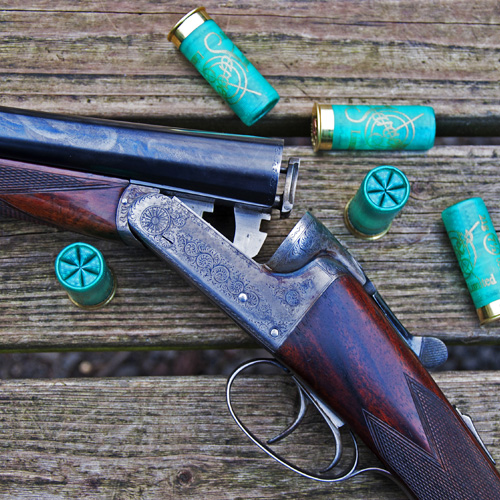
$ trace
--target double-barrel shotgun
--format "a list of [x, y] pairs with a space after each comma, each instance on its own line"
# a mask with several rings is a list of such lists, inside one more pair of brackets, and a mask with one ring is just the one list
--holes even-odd
[[[292, 426], [271, 442], [287, 436], [298, 426], [307, 406], [313, 404], [328, 423], [337, 443], [330, 466], [324, 471], [309, 471], [295, 466], [253, 435], [234, 411], [230, 393], [235, 379], [242, 371], [262, 360], [242, 365], [229, 379], [226, 392], [229, 408], [237, 423], [261, 449], [289, 468], [320, 481], [335, 482], [374, 470], [396, 481], [411, 499], [500, 500], [500, 475], [469, 418], [450, 404], [427, 370], [446, 360], [446, 348], [438, 339], [414, 337], [399, 322], [357, 262], [319, 220], [306, 212], [266, 265], [253, 260], [265, 239], [259, 225], [277, 208], [284, 217], [292, 210], [299, 160], [293, 157], [282, 167], [283, 144], [281, 140], [211, 133], [30, 112], [0, 107], [0, 214], [53, 224], [68, 230], [103, 238], [115, 238], [150, 249], [208, 297], [275, 357], [265, 362], [277, 365], [293, 378], [300, 396], [300, 412]], [[357, 436], [380, 458], [381, 466], [360, 469], [356, 452], [344, 463], [343, 445], [351, 438], [355, 451]], [[202, 216], [220, 205], [234, 209], [234, 234], [226, 237]]]

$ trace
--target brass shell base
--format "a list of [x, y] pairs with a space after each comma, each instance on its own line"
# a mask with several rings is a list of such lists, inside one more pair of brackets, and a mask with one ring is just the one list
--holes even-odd
[[500, 319], [500, 300], [496, 300], [487, 305], [477, 309], [477, 312], [481, 325], [487, 324]]
[[320, 150], [331, 150], [333, 145], [333, 133], [335, 125], [335, 119], [332, 106], [314, 103], [312, 112], [311, 127], [311, 140], [314, 152], [318, 152]]
[[181, 44], [192, 32], [206, 21], [211, 19], [204, 7], [198, 7], [187, 14], [179, 21], [174, 26], [167, 36], [168, 40], [174, 43], [174, 44], [178, 49]]
[[377, 240], [381, 238], [390, 230], [391, 224], [383, 231], [379, 233], [371, 235], [372, 234], [366, 234], [361, 232], [354, 227], [351, 222], [348, 215], [348, 210], [351, 202], [353, 198], [345, 205], [344, 214], [344, 221], [347, 228], [353, 235], [357, 237], [365, 240], [372, 241]]

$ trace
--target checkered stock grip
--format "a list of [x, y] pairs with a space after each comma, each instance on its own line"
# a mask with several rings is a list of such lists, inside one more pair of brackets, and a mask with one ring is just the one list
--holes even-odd
[[10, 160], [0, 159], [0, 216], [49, 224], [87, 235], [114, 239], [118, 238], [115, 220], [118, 203], [121, 195], [129, 183], [124, 180]]

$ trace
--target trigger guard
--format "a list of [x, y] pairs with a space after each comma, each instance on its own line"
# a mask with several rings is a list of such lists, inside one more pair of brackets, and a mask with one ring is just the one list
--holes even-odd
[[[282, 465], [294, 472], [304, 477], [322, 482], [333, 483], [342, 481], [350, 478], [356, 475], [361, 471], [356, 472], [359, 458], [359, 452], [357, 443], [352, 431], [348, 430], [354, 445], [354, 456], [349, 469], [345, 473], [331, 477], [318, 475], [330, 471], [340, 460], [342, 453], [342, 446], [339, 428], [334, 422], [329, 419], [327, 414], [315, 400], [310, 398], [309, 394], [301, 385], [288, 368], [279, 362], [273, 359], [257, 359], [248, 362], [242, 365], [235, 370], [229, 378], [226, 387], [226, 400], [230, 414], [238, 426], [247, 436], [252, 442], [268, 455]], [[294, 465], [274, 452], [268, 445], [281, 439], [292, 433], [299, 424], [303, 417], [301, 410], [298, 416], [288, 429], [279, 435], [265, 443], [259, 440], [245, 425], [237, 415], [232, 405], [231, 398], [231, 388], [236, 378], [244, 371], [252, 366], [263, 363], [267, 363], [279, 368], [292, 377], [302, 397], [314, 404], [327, 423], [334, 436], [336, 447], [335, 457], [328, 467], [318, 472], [318, 474], [312, 473]]]

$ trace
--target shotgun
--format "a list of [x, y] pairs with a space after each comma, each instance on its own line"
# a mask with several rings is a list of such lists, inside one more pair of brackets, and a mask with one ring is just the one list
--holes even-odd
[[[500, 475], [471, 421], [450, 404], [426, 370], [446, 360], [446, 348], [438, 339], [413, 337], [396, 318], [357, 262], [321, 222], [307, 212], [265, 265], [252, 260], [262, 241], [258, 226], [273, 207], [285, 214], [291, 210], [299, 160], [292, 158], [283, 170], [279, 141], [220, 135], [2, 110], [0, 114], [0, 155], [8, 158], [0, 161], [0, 210], [4, 215], [31, 218], [61, 226], [66, 229], [147, 247], [206, 295], [274, 356], [273, 360], [247, 363], [235, 371], [228, 381], [226, 395], [230, 411], [240, 428], [264, 451], [299, 474], [324, 482], [338, 482], [366, 472], [378, 472], [395, 481], [410, 498], [425, 499], [500, 500]], [[301, 409], [295, 422], [280, 435], [266, 443], [259, 441], [236, 415], [230, 398], [233, 381], [245, 369], [258, 362], [274, 363], [292, 377], [299, 390]], [[316, 407], [327, 422], [337, 442], [333, 460], [325, 471], [310, 471], [296, 467], [272, 451], [270, 444], [290, 434], [299, 425], [308, 403]], [[207, 202], [228, 204], [260, 217], [260, 221], [231, 241], [202, 217]], [[356, 436], [364, 441], [381, 461], [381, 467], [358, 468]], [[345, 438], [353, 440], [354, 457], [344, 465], [342, 449]], [[286, 177], [284, 194], [276, 196], [276, 178], [282, 170]], [[264, 192], [254, 192], [258, 184]], [[270, 195], [268, 183], [273, 180]]]

